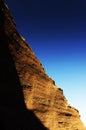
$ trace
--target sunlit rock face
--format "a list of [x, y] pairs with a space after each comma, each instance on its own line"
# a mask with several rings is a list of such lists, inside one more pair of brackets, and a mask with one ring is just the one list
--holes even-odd
[[[28, 110], [31, 110], [42, 123], [44, 126], [50, 130], [86, 130], [84, 127], [83, 123], [81, 122], [79, 112], [75, 108], [70, 106], [67, 101], [63, 93], [63, 90], [55, 85], [55, 83], [46, 73], [42, 65], [35, 55], [31, 48], [30, 47], [26, 42], [24, 38], [19, 34], [14, 23], [13, 19], [10, 14], [10, 12], [6, 4], [3, 3], [3, 0], [0, 0], [0, 35], [3, 31], [4, 33], [2, 39], [4, 39], [4, 35], [6, 36], [8, 44], [9, 52], [11, 54], [14, 64], [15, 65], [19, 80], [22, 87], [23, 97], [24, 95], [24, 101], [26, 106]], [[21, 100], [19, 99], [17, 98], [17, 100]], [[29, 119], [28, 122], [29, 124]]]

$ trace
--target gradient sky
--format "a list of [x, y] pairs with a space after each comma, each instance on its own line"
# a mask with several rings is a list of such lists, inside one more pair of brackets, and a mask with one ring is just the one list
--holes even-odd
[[20, 34], [24, 36], [24, 37], [31, 47], [40, 61], [41, 61], [45, 69], [47, 74], [55, 80], [57, 86], [61, 87], [64, 91], [64, 95], [65, 95], [70, 105], [74, 106], [75, 107], [79, 110], [81, 117], [84, 123], [86, 124], [86, 106], [85, 102], [86, 96], [86, 47], [86, 0], [21, 0], [23, 1], [15, 0], [5, 0], [8, 5], [15, 22], [18, 30]]

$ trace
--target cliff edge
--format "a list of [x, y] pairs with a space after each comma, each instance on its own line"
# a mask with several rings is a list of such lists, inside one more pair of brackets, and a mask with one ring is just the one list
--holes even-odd
[[[11, 15], [9, 9], [5, 3], [1, 0], [0, 1], [0, 43], [2, 47], [2, 48], [0, 46], [0, 63], [4, 69], [3, 71], [0, 70], [2, 74], [1, 73], [0, 79], [1, 77], [1, 83], [3, 83], [5, 87], [4, 90], [0, 88], [2, 92], [2, 94], [5, 99], [0, 99], [3, 105], [4, 103], [2, 102], [8, 102], [5, 105], [7, 108], [9, 104], [13, 105], [12, 110], [14, 110], [15, 109], [15, 105], [18, 106], [19, 111], [20, 111], [22, 107], [22, 110], [19, 116], [23, 114], [24, 115], [23, 111], [28, 111], [34, 113], [27, 116], [35, 115], [32, 119], [30, 123], [30, 118], [27, 118], [27, 122], [25, 125], [33, 124], [34, 120], [35, 117], [35, 122], [36, 124], [36, 119], [38, 124], [42, 124], [38, 127], [36, 127], [36, 125], [30, 129], [32, 130], [40, 130], [44, 129], [55, 130], [86, 130], [80, 118], [79, 112], [75, 108], [70, 106], [67, 101], [63, 93], [63, 90], [55, 85], [55, 83], [46, 73], [42, 65], [35, 55], [34, 53], [23, 37], [19, 34], [16, 28], [15, 24]], [[15, 74], [14, 74], [13, 70], [11, 73], [10, 70], [11, 70], [14, 65], [15, 70]], [[23, 126], [23, 129], [20, 130], [27, 130], [30, 128]], [[12, 83], [10, 85], [10, 83], [6, 86], [4, 82], [8, 82], [8, 81]], [[17, 76], [18, 77], [14, 80], [13, 74]], [[21, 90], [17, 88], [19, 83], [20, 85]], [[21, 95], [19, 97], [19, 95], [20, 90], [21, 91]], [[8, 78], [7, 79], [9, 73], [10, 77]], [[5, 75], [7, 75], [6, 79], [5, 80]], [[10, 94], [9, 98], [6, 97]], [[9, 101], [12, 96], [12, 98], [10, 102]], [[22, 122], [19, 122], [15, 124], [18, 124]], [[9, 54], [10, 56], [12, 58], [9, 58]], [[7, 96], [7, 92], [9, 92], [9, 93]], [[12, 113], [12, 111], [11, 110], [11, 112], [10, 117]], [[12, 119], [15, 116], [11, 117]], [[10, 88], [7, 86], [11, 86]], [[5, 51], [4, 52], [4, 53], [1, 52]], [[17, 127], [20, 128], [20, 126]], [[8, 50], [5, 49], [7, 48]]]

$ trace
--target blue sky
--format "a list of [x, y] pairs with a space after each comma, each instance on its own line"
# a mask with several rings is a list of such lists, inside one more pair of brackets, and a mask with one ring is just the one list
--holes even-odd
[[86, 96], [85, 91], [86, 93], [86, 1], [84, 0], [31, 0], [26, 0], [19, 2], [21, 1], [15, 0], [6, 0], [7, 3], [10, 9], [15, 22], [17, 26], [19, 32], [24, 36], [31, 47], [40, 61], [41, 61], [45, 69], [47, 74], [55, 80], [57, 86], [61, 87], [64, 91], [64, 95], [65, 95], [70, 105], [71, 105], [77, 108], [80, 112], [80, 114], [84, 123], [86, 124], [86, 106], [85, 102]]

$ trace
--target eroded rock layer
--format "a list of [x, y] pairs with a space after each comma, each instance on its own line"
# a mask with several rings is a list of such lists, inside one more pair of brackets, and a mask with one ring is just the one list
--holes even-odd
[[[20, 84], [21, 84], [24, 97], [24, 101], [26, 105], [27, 109], [33, 111], [33, 112], [42, 123], [42, 124], [50, 130], [85, 130], [85, 128], [82, 122], [81, 122], [78, 110], [70, 106], [69, 105], [63, 93], [63, 91], [62, 89], [57, 87], [54, 82], [46, 73], [42, 65], [35, 55], [31, 48], [30, 47], [26, 42], [24, 38], [20, 35], [19, 34], [14, 23], [13, 19], [10, 14], [10, 12], [6, 4], [4, 4], [3, 0], [0, 0], [0, 33], [1, 39], [5, 38], [6, 36], [7, 43], [8, 49], [9, 47], [9, 52], [11, 55], [19, 78]], [[2, 34], [3, 31], [3, 36]]]

